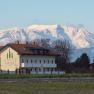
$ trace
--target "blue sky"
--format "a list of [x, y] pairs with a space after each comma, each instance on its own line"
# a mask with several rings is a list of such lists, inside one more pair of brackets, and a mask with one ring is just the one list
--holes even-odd
[[75, 24], [73, 25], [81, 24], [85, 26], [89, 31], [94, 31], [94, 0], [0, 0], [0, 29], [8, 28], [13, 27], [17, 27], [15, 26], [21, 27], [25, 27], [34, 24]]

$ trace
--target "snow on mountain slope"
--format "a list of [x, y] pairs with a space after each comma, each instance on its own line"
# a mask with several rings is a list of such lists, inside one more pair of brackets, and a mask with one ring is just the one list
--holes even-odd
[[88, 32], [85, 28], [81, 26], [82, 27], [76, 26], [61, 26], [65, 29], [64, 30], [70, 38], [73, 44], [76, 48], [80, 48], [93, 47], [94, 45], [94, 40], [93, 42], [94, 38], [94, 34], [90, 32]]
[[20, 28], [15, 28], [4, 30], [0, 30], [0, 45], [4, 45], [8, 43], [14, 42], [18, 40], [23, 43], [25, 43], [27, 41], [29, 42], [35, 39], [51, 39], [49, 40], [53, 41], [58, 39], [65, 40], [69, 41], [72, 46], [77, 48], [81, 48], [94, 47], [94, 34], [90, 32], [87, 31], [83, 26], [79, 26], [67, 25], [66, 26], [62, 25], [32, 25], [24, 29]]
[[0, 33], [0, 45], [4, 45], [10, 43], [12, 43], [18, 40], [22, 42], [22, 43], [26, 41], [26, 36], [27, 36], [26, 32], [22, 29], [16, 28], [11, 28], [13, 29], [1, 30]]
[[70, 40], [66, 33], [65, 33], [63, 28], [59, 25], [33, 25], [27, 28], [28, 35], [31, 35], [30, 38], [32, 35], [32, 33], [35, 34], [36, 37], [34, 38], [41, 37], [39, 38], [51, 39], [53, 41], [59, 39], [63, 40], [67, 40], [70, 41]]

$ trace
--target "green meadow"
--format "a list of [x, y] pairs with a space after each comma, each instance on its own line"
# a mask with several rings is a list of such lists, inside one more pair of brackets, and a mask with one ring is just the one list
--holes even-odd
[[[81, 78], [85, 78], [89, 77], [93, 79], [94, 78], [94, 74], [92, 73], [93, 74], [87, 73], [82, 74], [78, 73], [80, 74], [72, 73], [74, 74], [67, 74], [59, 75], [61, 74], [55, 75], [37, 75], [39, 74], [35, 75], [25, 75], [9, 74], [1, 74], [0, 77], [0, 94], [94, 94], [94, 81], [89, 80], [87, 81], [81, 80], [83, 81], [78, 80], [74, 81], [75, 80], [69, 81], [65, 81], [65, 83], [63, 79], [63, 81], [57, 80], [58, 81], [47, 80], [47, 81], [34, 80], [31, 78], [37, 79], [42, 78], [46, 79], [44, 78], [66, 78], [64, 79], [68, 78], [70, 79], [71, 77], [75, 78], [75, 77], [79, 79]], [[24, 79], [25, 78], [27, 79]], [[28, 79], [29, 78], [31, 79]]]
[[15, 79], [20, 78], [65, 78], [78, 77], [76, 78], [85, 77], [91, 77], [92, 78], [93, 77], [94, 79], [94, 73], [67, 73], [63, 74], [0, 74], [0, 79], [13, 79], [17, 78]]
[[44, 82], [40, 82], [26, 81], [19, 81], [15, 82], [0, 82], [0, 94], [94, 94], [94, 82], [58, 82], [60, 81], [55, 82], [47, 81], [49, 82], [42, 81]]

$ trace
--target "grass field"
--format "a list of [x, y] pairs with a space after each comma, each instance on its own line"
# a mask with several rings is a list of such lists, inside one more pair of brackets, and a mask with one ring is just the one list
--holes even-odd
[[24, 81], [19, 81], [15, 82], [0, 82], [0, 94], [94, 94], [94, 82], [50, 82], [52, 81], [44, 82], [40, 82]]
[[0, 79], [8, 79], [13, 78], [11, 79], [20, 78], [64, 78], [77, 77], [77, 78], [82, 77], [93, 77], [94, 79], [94, 73], [68, 73], [64, 74], [0, 74]]

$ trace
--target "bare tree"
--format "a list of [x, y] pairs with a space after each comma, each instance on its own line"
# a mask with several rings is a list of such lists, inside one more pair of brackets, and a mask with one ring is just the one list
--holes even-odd
[[50, 47], [50, 42], [49, 44], [50, 40], [51, 39], [35, 39], [30, 42], [32, 43], [30, 44], [35, 45], [43, 47], [48, 48]]
[[54, 48], [60, 55], [57, 60], [59, 61], [57, 61], [58, 63], [58, 67], [65, 70], [67, 69], [70, 62], [70, 58], [71, 46], [69, 42], [67, 41], [66, 41], [57, 40], [53, 42], [53, 46]]
[[41, 45], [46, 48], [49, 48], [50, 46], [50, 39], [41, 39], [40, 42], [41, 40]]

